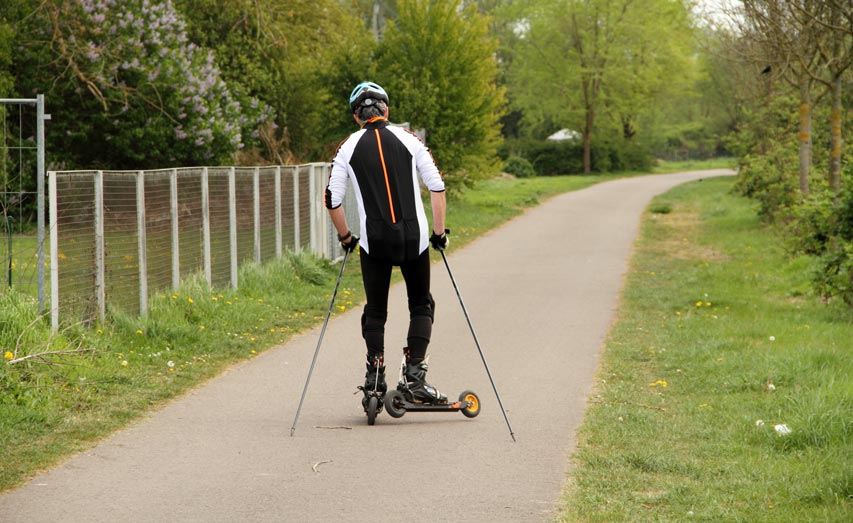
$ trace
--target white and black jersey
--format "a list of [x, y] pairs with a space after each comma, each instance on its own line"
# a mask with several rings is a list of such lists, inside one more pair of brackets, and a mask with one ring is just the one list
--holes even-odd
[[429, 226], [421, 199], [418, 174], [427, 189], [433, 192], [445, 191], [444, 181], [428, 149], [418, 136], [400, 127], [390, 125], [384, 118], [374, 118], [340, 144], [332, 163], [329, 181], [325, 194], [325, 206], [333, 210], [341, 205], [347, 189], [347, 178], [351, 181], [356, 192], [360, 222], [360, 246], [369, 256], [389, 260], [396, 264], [415, 259], [428, 248]]

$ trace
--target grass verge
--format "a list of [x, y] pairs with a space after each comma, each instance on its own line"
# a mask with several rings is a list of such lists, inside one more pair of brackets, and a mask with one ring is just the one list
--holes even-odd
[[853, 520], [853, 359], [851, 355], [851, 312], [841, 304], [824, 304], [809, 294], [809, 260], [787, 258], [781, 237], [760, 223], [750, 202], [731, 194], [732, 179], [717, 178], [681, 186], [653, 201], [638, 239], [617, 320], [608, 337], [596, 383], [580, 433], [574, 466], [565, 494], [561, 520], [576, 522], [670, 521], [797, 522], [810, 521], [845, 522]]
[[[240, 268], [238, 290], [210, 288], [202, 278], [190, 278], [177, 291], [152, 292], [147, 316], [137, 319], [112, 310], [106, 323], [88, 330], [78, 326], [66, 326], [58, 333], [51, 333], [47, 319], [39, 318], [33, 298], [11, 290], [0, 294], [0, 344], [3, 348], [5, 365], [0, 365], [0, 491], [12, 488], [70, 455], [89, 448], [105, 436], [222, 372], [225, 368], [287, 341], [293, 334], [320, 323], [324, 317], [338, 270], [335, 264], [303, 254], [290, 253], [281, 260], [261, 266], [251, 265]], [[550, 196], [634, 173], [602, 175], [487, 180], [450, 202], [447, 221], [452, 230], [451, 252]], [[338, 313], [357, 306], [364, 299], [357, 256], [347, 264], [334, 312]]]

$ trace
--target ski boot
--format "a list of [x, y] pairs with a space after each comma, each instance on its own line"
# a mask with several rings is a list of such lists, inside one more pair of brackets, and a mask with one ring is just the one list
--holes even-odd
[[383, 356], [379, 355], [374, 358], [373, 362], [366, 363], [365, 384], [357, 388], [363, 392], [362, 405], [368, 418], [368, 425], [373, 425], [377, 414], [382, 410], [384, 403], [384, 396], [387, 390], [387, 385], [385, 379], [385, 369]]
[[397, 390], [405, 395], [407, 399], [413, 403], [420, 403], [433, 405], [447, 403], [447, 397], [441, 393], [437, 389], [426, 382], [425, 377], [428, 369], [428, 365], [426, 361], [421, 361], [416, 363], [404, 362], [402, 374], [401, 378], [397, 386]]

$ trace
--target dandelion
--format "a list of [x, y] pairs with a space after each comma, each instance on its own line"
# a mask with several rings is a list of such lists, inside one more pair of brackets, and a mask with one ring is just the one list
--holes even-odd
[[769, 336], [769, 341], [774, 342], [776, 340], [775, 336], [771, 336], [773, 335]]
[[698, 308], [702, 307], [703, 303], [702, 300], [700, 300], [696, 302], [696, 307]]
[[171, 369], [173, 369], [175, 366], [175, 362], [171, 360], [170, 359], [167, 363], [167, 366]]
[[127, 360], [123, 360], [121, 363], [122, 368], [123, 367], [127, 367], [129, 363], [128, 362]]
[[137, 329], [136, 334], [138, 335], [142, 335], [143, 333], [144, 332], [140, 329]]
[[676, 311], [675, 315], [677, 316], [681, 316], [681, 311]]
[[705, 302], [705, 306], [707, 307], [711, 307], [711, 305], [712, 305], [710, 301], [706, 301], [708, 302]]
[[105, 332], [100, 328], [96, 330], [97, 334], [102, 334]]
[[257, 354], [257, 351], [253, 349], [254, 350], [249, 351], [251, 352], [251, 354], [255, 355], [253, 354]]
[[768, 383], [766, 387], [768, 391], [775, 391], [776, 388], [774, 384], [772, 383]]
[[764, 425], [764, 421], [760, 419], [758, 419], [757, 421], [756, 419], [755, 425], [756, 427], [760, 427]]
[[668, 387], [668, 383], [664, 380], [657, 380], [654, 382], [649, 384], [649, 386], [654, 387], [660, 386], [664, 388]]
[[7, 360], [11, 360], [14, 358], [14, 354], [10, 351], [6, 351], [4, 357]]
[[194, 302], [194, 300], [190, 297], [188, 298], [187, 299], [188, 303], [193, 304]]

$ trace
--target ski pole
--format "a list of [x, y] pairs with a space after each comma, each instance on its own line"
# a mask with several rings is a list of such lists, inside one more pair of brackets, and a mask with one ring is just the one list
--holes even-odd
[[318, 341], [309, 370], [308, 374], [290, 432], [290, 436], [293, 436], [310, 381], [318, 356], [321, 345], [327, 325], [329, 321], [332, 310], [348, 257], [351, 251], [346, 249], [344, 257], [342, 262], [340, 271], [334, 288], [326, 315], [319, 337]]
[[441, 255], [458, 298], [462, 309], [476, 345], [478, 351], [495, 394], [513, 442], [517, 441], [516, 440], [513, 430], [503, 405], [499, 394], [482, 350], [459, 289], [448, 263], [444, 249], [438, 249]]

